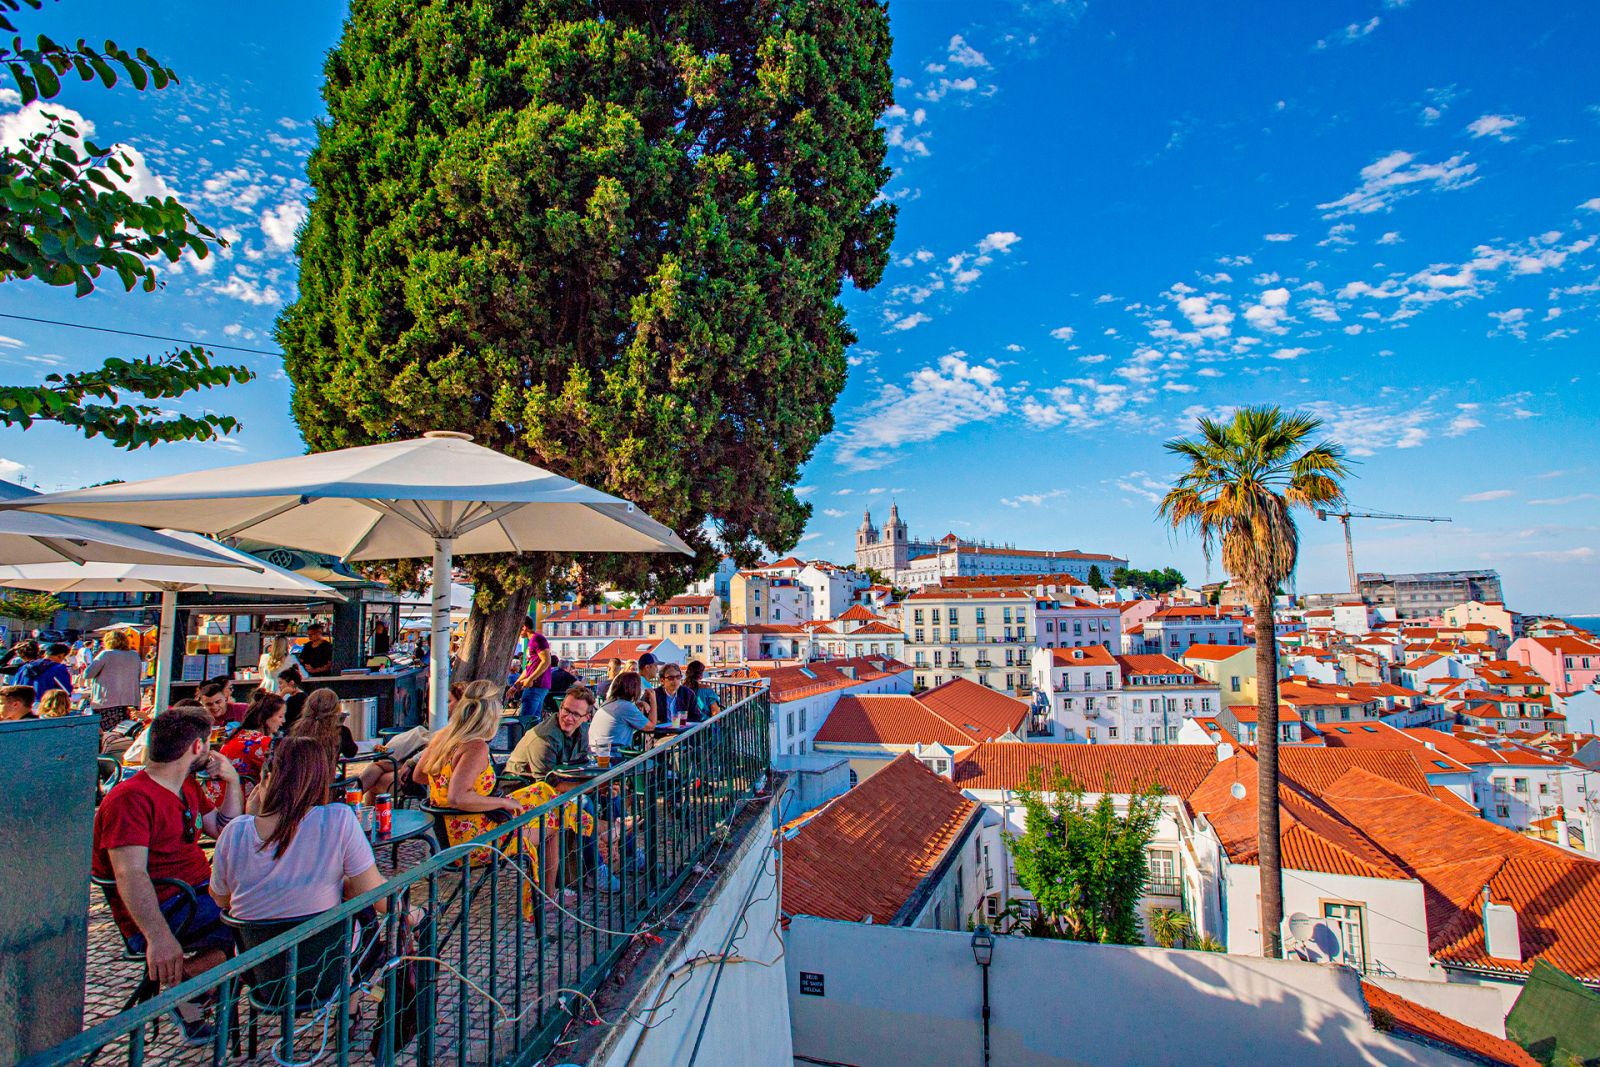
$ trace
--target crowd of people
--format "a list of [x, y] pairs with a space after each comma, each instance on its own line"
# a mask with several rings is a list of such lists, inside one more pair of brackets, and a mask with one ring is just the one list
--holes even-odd
[[[524, 647], [503, 680], [451, 684], [448, 722], [436, 732], [424, 724], [386, 738], [356, 777], [344, 779], [345, 764], [360, 755], [334, 691], [305, 684], [324, 664], [315, 633], [297, 655], [279, 638], [263, 650], [259, 680], [244, 702], [234, 698], [232, 677], [215, 678], [158, 715], [139, 721], [140, 656], [116, 630], [78, 663], [70, 646], [19, 647], [0, 671], [11, 671], [11, 684], [0, 688], [0, 720], [69, 712], [75, 671], [124, 774], [100, 799], [93, 830], [93, 869], [129, 947], [144, 954], [150, 978], [167, 987], [217, 965], [235, 949], [234, 926], [227, 923], [306, 918], [383, 884], [369, 839], [335, 783], [361, 790], [369, 801], [381, 793], [416, 799], [436, 811], [444, 848], [468, 843], [517, 815], [558, 800], [585, 780], [571, 771], [640, 752], [656, 732], [701, 721], [721, 711], [702, 663], [666, 664], [647, 654], [634, 661], [613, 660], [593, 688], [562, 666], [529, 619]], [[557, 873], [562, 861], [575, 856], [597, 892], [617, 892], [620, 872], [646, 862], [620, 791], [584, 791], [496, 846], [501, 853], [520, 853], [551, 901], [574, 892]], [[182, 1040], [199, 1046], [214, 1039], [206, 1004], [182, 1003], [172, 1013]], [[509, 722], [523, 728], [508, 752], [490, 750]], [[523, 904], [528, 917], [541, 913], [531, 885], [524, 885]], [[489, 851], [480, 847], [468, 862], [489, 862]]]

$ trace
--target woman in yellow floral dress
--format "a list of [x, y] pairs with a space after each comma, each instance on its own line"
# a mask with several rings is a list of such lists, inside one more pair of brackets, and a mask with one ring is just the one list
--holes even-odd
[[[499, 730], [503, 700], [501, 686], [474, 682], [453, 710], [449, 724], [431, 739], [415, 765], [412, 779], [428, 788], [430, 804], [456, 811], [444, 817], [449, 847], [468, 842], [512, 818], [558, 795], [550, 785], [538, 781], [507, 796], [494, 796], [497, 777], [489, 755], [489, 742]], [[560, 823], [555, 819], [544, 819], [543, 835], [548, 869], [541, 872], [539, 831], [532, 823], [515, 836], [504, 838], [494, 846], [508, 855], [524, 850], [547, 886], [553, 884], [559, 849], [557, 842], [559, 824], [571, 832], [590, 836], [594, 831], [592, 818], [572, 803], [562, 808]], [[468, 862], [475, 865], [491, 862], [494, 855], [487, 847], [474, 850]], [[530, 919], [533, 913], [530, 888], [523, 886], [523, 911]]]

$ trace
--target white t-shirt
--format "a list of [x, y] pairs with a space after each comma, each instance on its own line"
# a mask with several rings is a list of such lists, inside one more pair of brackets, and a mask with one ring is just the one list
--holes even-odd
[[343, 882], [375, 865], [372, 849], [349, 805], [337, 803], [314, 808], [307, 814], [281, 858], [274, 857], [275, 846], [263, 850], [254, 815], [243, 815], [233, 820], [221, 832], [214, 851], [210, 887], [231, 896], [229, 911], [237, 919], [252, 921], [294, 918], [322, 913], [344, 901]]

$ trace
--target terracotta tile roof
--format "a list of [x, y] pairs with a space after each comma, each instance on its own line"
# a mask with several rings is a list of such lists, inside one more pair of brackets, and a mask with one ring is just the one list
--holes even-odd
[[771, 699], [776, 702], [784, 702], [837, 689], [842, 689], [909, 671], [910, 666], [882, 655], [843, 659], [814, 661], [806, 666], [781, 667], [762, 673], [769, 679]]
[[1410, 1035], [1463, 1052], [1479, 1060], [1508, 1067], [1538, 1067], [1538, 1062], [1523, 1049], [1509, 1040], [1472, 1027], [1386, 990], [1370, 982], [1362, 981], [1361, 988], [1377, 1029]]
[[1165, 655], [1159, 654], [1141, 654], [1137, 655], [1120, 655], [1115, 657], [1121, 669], [1124, 682], [1135, 677], [1181, 675], [1193, 680], [1191, 684], [1200, 685], [1211, 684], [1202, 679], [1189, 668]]
[[591, 665], [601, 665], [614, 658], [624, 660], [637, 659], [646, 652], [656, 653], [664, 639], [656, 638], [648, 639], [624, 638], [615, 640], [598, 650], [586, 660], [578, 661]]
[[880, 635], [900, 637], [905, 637], [902, 631], [882, 620], [874, 620], [848, 632], [847, 636], [864, 635]]
[[[1240, 723], [1257, 723], [1259, 716], [1259, 709], [1258, 705], [1245, 704], [1229, 705], [1226, 710], [1230, 711]], [[1279, 716], [1280, 722], [1297, 722], [1304, 721], [1291, 705], [1279, 705]]]
[[1401, 751], [1320, 748], [1301, 746], [1285, 746], [1279, 749], [1280, 774], [1311, 795], [1318, 796], [1327, 787], [1352, 769], [1359, 769], [1386, 780], [1410, 793], [1426, 796], [1431, 795], [1431, 788], [1411, 754]]
[[802, 635], [807, 632], [801, 625], [776, 624], [766, 623], [764, 624], [727, 624], [713, 632], [713, 636], [735, 634], [781, 635]]
[[1431, 787], [1435, 797], [1447, 806], [1468, 815], [1475, 817], [1481, 816], [1479, 809], [1447, 787], [1442, 785], [1436, 785]]
[[882, 619], [863, 605], [854, 605], [838, 616], [838, 621], [861, 621], [865, 622]]
[[923, 884], [981, 816], [981, 805], [969, 800], [947, 780], [935, 774], [907, 753], [816, 812], [783, 844], [782, 910], [789, 915], [804, 914], [845, 921], [871, 920], [882, 925], [909, 921], [915, 916], [902, 914]]
[[960, 788], [990, 790], [1016, 789], [1025, 785], [1030, 770], [1037, 768], [1048, 777], [1056, 767], [1089, 791], [1135, 792], [1154, 784], [1173, 796], [1185, 796], [1202, 781], [1216, 764], [1216, 752], [1212, 745], [1148, 745], [1024, 743], [998, 742], [979, 744], [963, 755], [956, 763], [955, 782]]
[[[1409, 803], [1402, 788], [1356, 769], [1324, 791], [1324, 802], [1423, 883], [1431, 955], [1440, 962], [1526, 973], [1537, 956], [1583, 981], [1600, 980], [1600, 862], [1581, 858], [1446, 805]], [[1481, 914], [1483, 888], [1487, 885], [1493, 902], [1510, 904], [1517, 912], [1522, 954], [1521, 961], [1489, 957], [1486, 950]]]
[[1429, 738], [1418, 735], [1419, 731], [1399, 729], [1380, 721], [1372, 723], [1339, 723], [1323, 725], [1319, 728], [1327, 744], [1331, 747], [1397, 750], [1409, 752], [1418, 762], [1423, 773], [1451, 772], [1470, 773], [1471, 768], [1445, 752], [1441, 746], [1428, 747]]
[[621, 609], [585, 606], [562, 608], [548, 613], [540, 620], [541, 624], [551, 622], [581, 622], [586, 621], [609, 622], [641, 621], [645, 612], [643, 608]]
[[[1403, 870], [1346, 823], [1287, 784], [1279, 784], [1281, 857], [1285, 869], [1396, 880], [1409, 878]], [[1204, 782], [1190, 794], [1186, 801], [1192, 816], [1204, 815], [1214, 829], [1230, 862], [1254, 865], [1258, 863], [1257, 761], [1246, 750], [1216, 764]], [[1236, 786], [1243, 786], [1243, 796], [1234, 796]]]
[[800, 568], [805, 566], [804, 562], [793, 556], [789, 556], [779, 560], [763, 564], [756, 568], [758, 570], [766, 570]]
[[1055, 648], [1051, 650], [1052, 667], [1118, 667], [1117, 659], [1107, 649], [1099, 645], [1069, 648]]
[[1228, 659], [1243, 652], [1254, 652], [1254, 646], [1244, 645], [1230, 645], [1196, 644], [1190, 646], [1183, 654], [1183, 660], [1194, 659], [1212, 661], [1218, 661]]
[[1534, 643], [1550, 652], [1562, 655], [1600, 655], [1600, 645], [1575, 635], [1560, 635], [1548, 637], [1530, 637], [1523, 639]]
[[816, 743], [906, 745], [935, 742], [963, 748], [1020, 730], [1028, 714], [1028, 705], [969, 680], [956, 679], [920, 694], [867, 694], [842, 696], [816, 734]]
[[1243, 616], [1236, 615], [1229, 611], [1220, 611], [1214, 607], [1192, 606], [1169, 606], [1157, 610], [1151, 618], [1162, 621], [1180, 621], [1184, 620], [1213, 621], [1219, 624], [1243, 621]]
[[1361, 699], [1343, 694], [1344, 690], [1319, 684], [1293, 681], [1284, 681], [1279, 683], [1280, 701], [1301, 706], [1359, 706], [1371, 703], [1372, 699]]

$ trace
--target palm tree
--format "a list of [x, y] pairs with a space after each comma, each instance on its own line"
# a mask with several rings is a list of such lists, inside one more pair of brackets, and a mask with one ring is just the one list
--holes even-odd
[[1278, 662], [1273, 607], [1275, 590], [1295, 571], [1299, 534], [1292, 513], [1295, 508], [1315, 509], [1338, 505], [1345, 500], [1341, 479], [1350, 476], [1341, 445], [1307, 442], [1322, 427], [1321, 419], [1299, 412], [1287, 414], [1275, 406], [1243, 407], [1228, 420], [1198, 419], [1198, 436], [1168, 441], [1164, 448], [1189, 463], [1159, 504], [1158, 514], [1174, 527], [1198, 534], [1209, 559], [1219, 547], [1223, 566], [1251, 603], [1255, 619], [1258, 704], [1258, 800], [1261, 928], [1265, 956], [1279, 958], [1282, 912], [1278, 788]]

